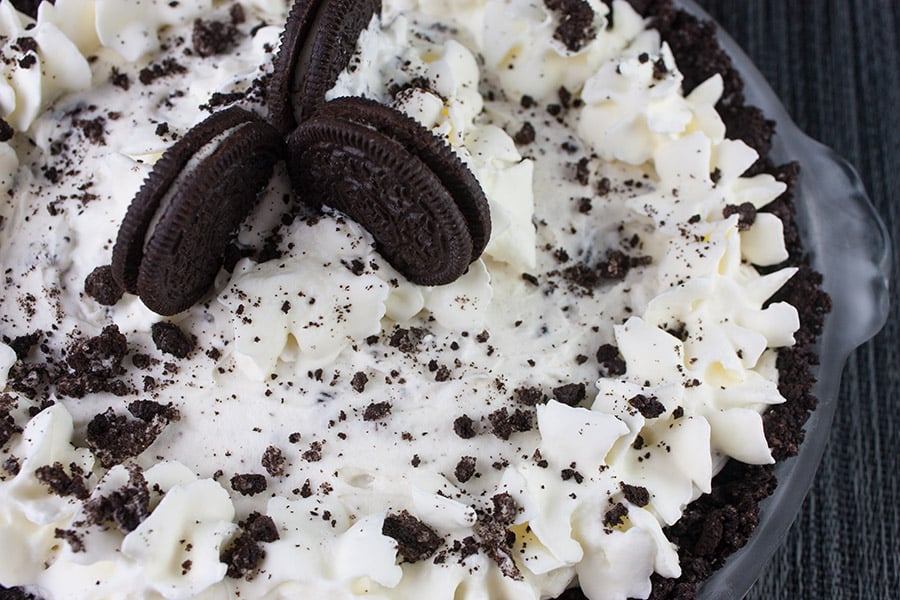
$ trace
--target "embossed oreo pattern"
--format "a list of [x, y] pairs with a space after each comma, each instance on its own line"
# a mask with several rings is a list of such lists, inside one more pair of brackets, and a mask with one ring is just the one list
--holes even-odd
[[464, 273], [472, 257], [472, 239], [465, 219], [441, 181], [418, 159], [397, 143], [364, 126], [345, 122], [315, 118], [301, 125], [288, 141], [293, 151], [289, 165], [296, 193], [303, 201], [320, 207], [326, 200], [329, 206], [345, 213], [364, 226], [374, 237], [379, 251], [391, 264], [412, 281], [424, 285], [442, 285], [453, 281]]

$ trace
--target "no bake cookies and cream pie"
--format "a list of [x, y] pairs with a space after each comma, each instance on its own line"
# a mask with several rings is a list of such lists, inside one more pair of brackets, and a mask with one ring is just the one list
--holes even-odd
[[829, 303], [804, 260], [790, 202], [797, 169], [767, 159], [773, 125], [743, 103], [742, 84], [711, 29], [663, 0], [398, 0], [370, 1], [58, 0], [54, 3], [0, 1], [0, 192], [0, 261], [5, 283], [0, 305], [0, 582], [3, 598], [67, 598], [687, 598], [754, 531], [758, 502], [774, 489], [771, 463], [796, 453], [811, 398], [812, 347]]

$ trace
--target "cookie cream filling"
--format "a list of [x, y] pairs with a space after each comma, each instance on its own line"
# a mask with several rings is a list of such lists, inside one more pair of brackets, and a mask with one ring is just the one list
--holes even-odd
[[[714, 108], [723, 86], [716, 76], [685, 97], [673, 53], [625, 2], [588, 2], [592, 16], [579, 40], [558, 37], [564, 16], [544, 3], [522, 0], [389, 0], [360, 38], [357, 54], [329, 95], [364, 95], [399, 108], [448, 141], [481, 182], [490, 203], [494, 234], [483, 257], [452, 285], [429, 289], [408, 283], [377, 254], [366, 231], [337, 213], [314, 214], [290, 203], [288, 179], [278, 171], [241, 233], [233, 260], [205, 302], [169, 320], [191, 338], [194, 348], [184, 359], [168, 355], [153, 342], [152, 326], [160, 320], [132, 296], [103, 307], [83, 292], [85, 277], [106, 262], [120, 221], [150, 162], [229, 93], [261, 112], [257, 81], [269, 69], [288, 6], [281, 0], [243, 2], [239, 19], [232, 2], [141, 2], [115, 13], [103, 0], [59, 0], [41, 5], [36, 26], [0, 2], [6, 60], [0, 107], [16, 135], [0, 145], [2, 266], [7, 276], [0, 323], [0, 380], [4, 380], [0, 483], [0, 585], [24, 587], [42, 597], [253, 598], [551, 598], [577, 583], [591, 600], [649, 596], [651, 574], [679, 576], [677, 550], [663, 534], [729, 457], [755, 464], [772, 462], [759, 414], [783, 399], [777, 391], [776, 349], [792, 344], [798, 321], [795, 308], [768, 300], [794, 273], [790, 268], [762, 275], [752, 266], [776, 266], [787, 256], [780, 221], [756, 211], [785, 191], [771, 176], [744, 177], [757, 155], [740, 140], [729, 140]], [[201, 58], [191, 37], [197, 17], [231, 24], [236, 32], [220, 53]], [[103, 356], [84, 374], [77, 359], [111, 323], [126, 337], [128, 350]], [[107, 447], [102, 425], [135, 448]], [[53, 66], [62, 45], [74, 69]], [[30, 53], [41, 67], [20, 63]]]
[[164, 218], [171, 205], [174, 198], [190, 178], [196, 176], [195, 171], [203, 162], [218, 151], [226, 140], [240, 130], [247, 126], [250, 122], [244, 122], [223, 131], [212, 138], [198, 150], [194, 154], [185, 164], [182, 170], [159, 200], [159, 206], [153, 218], [148, 225], [143, 244], [143, 250], [146, 251], [152, 239], [159, 221]]

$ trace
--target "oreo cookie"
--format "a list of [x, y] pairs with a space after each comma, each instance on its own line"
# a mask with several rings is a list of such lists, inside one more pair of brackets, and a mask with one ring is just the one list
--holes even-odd
[[347, 67], [356, 47], [359, 35], [368, 25], [373, 15], [381, 13], [381, 0], [295, 0], [288, 17], [282, 37], [281, 46], [274, 62], [274, 69], [267, 96], [270, 123], [285, 136], [325, 101], [325, 93], [334, 86], [339, 74]]
[[275, 164], [284, 154], [283, 140], [275, 129], [255, 115], [238, 107], [232, 107], [211, 116], [192, 129], [169, 149], [156, 164], [133, 200], [122, 222], [112, 256], [112, 274], [118, 284], [128, 292], [139, 295], [146, 306], [160, 315], [172, 315], [189, 308], [207, 292], [222, 265], [226, 247], [240, 224], [255, 206], [258, 194], [270, 179]]
[[377, 250], [399, 271], [412, 282], [431, 286], [448, 284], [461, 276], [471, 262], [478, 258], [489, 240], [491, 227], [488, 203], [476, 178], [444, 141], [401, 112], [365, 98], [343, 98], [327, 103], [288, 137], [288, 169], [295, 193], [301, 201], [316, 207], [325, 205], [343, 212], [364, 226], [374, 237]]

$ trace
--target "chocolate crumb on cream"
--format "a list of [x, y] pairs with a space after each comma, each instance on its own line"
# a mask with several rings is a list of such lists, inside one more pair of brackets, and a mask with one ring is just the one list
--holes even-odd
[[111, 268], [108, 264], [96, 268], [91, 272], [85, 280], [85, 292], [101, 304], [109, 306], [115, 305], [122, 297], [123, 291], [115, 281], [112, 275]]
[[416, 562], [430, 558], [440, 546], [442, 541], [435, 531], [405, 510], [398, 514], [389, 514], [384, 520], [382, 530], [383, 534], [396, 540], [399, 554], [405, 561]]
[[285, 475], [285, 465], [286, 459], [282, 451], [278, 448], [274, 446], [269, 446], [266, 450], [261, 460], [261, 464], [269, 475], [273, 477], [279, 477]]
[[85, 511], [91, 523], [103, 526], [107, 524], [112, 524], [125, 534], [135, 530], [150, 514], [150, 492], [146, 480], [138, 467], [131, 465], [128, 469], [129, 476], [126, 484], [107, 495], [92, 498], [85, 503]]
[[35, 472], [36, 479], [46, 485], [51, 491], [59, 496], [73, 496], [80, 499], [85, 499], [89, 494], [83, 478], [84, 474], [83, 470], [78, 466], [74, 464], [70, 467], [71, 473], [67, 473], [65, 468], [61, 463], [57, 462], [51, 465], [46, 465], [38, 468]]
[[267, 484], [265, 476], [258, 474], [239, 474], [232, 477], [230, 481], [232, 489], [241, 494], [247, 496], [252, 496], [263, 492], [267, 489]]
[[194, 22], [192, 37], [193, 49], [199, 56], [206, 57], [225, 53], [235, 45], [238, 31], [233, 23], [225, 21], [206, 21], [199, 19]]
[[465, 483], [471, 479], [475, 475], [476, 471], [477, 458], [470, 456], [463, 456], [460, 460], [455, 469], [454, 474], [457, 480], [461, 483]]
[[151, 335], [154, 343], [159, 351], [173, 356], [176, 358], [185, 358], [194, 350], [194, 342], [175, 324], [164, 322], [154, 323], [151, 329]]

